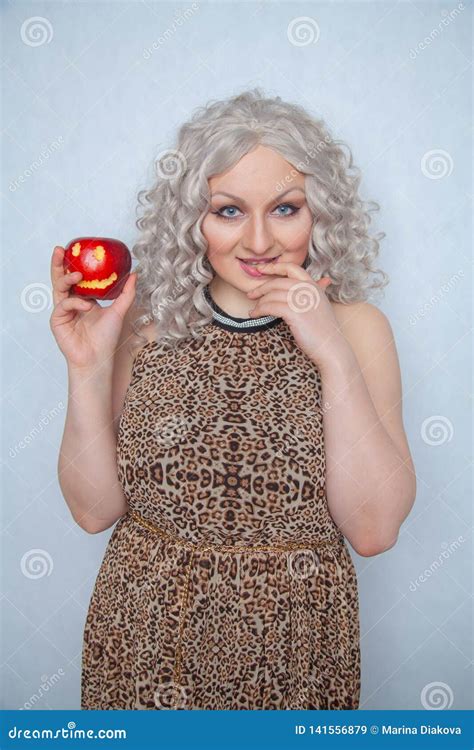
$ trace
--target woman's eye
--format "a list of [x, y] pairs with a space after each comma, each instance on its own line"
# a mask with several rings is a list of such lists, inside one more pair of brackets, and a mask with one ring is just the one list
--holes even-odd
[[[230, 220], [234, 219], [237, 214], [235, 212], [240, 210], [235, 206], [225, 206], [220, 209], [211, 213], [223, 219]], [[283, 217], [292, 216], [296, 214], [300, 209], [292, 204], [280, 204], [276, 210], [283, 208], [286, 209], [291, 209], [291, 213], [278, 214]], [[223, 211], [232, 211], [231, 215], [224, 215]]]
[[281, 204], [276, 208], [288, 208], [292, 209], [292, 213], [288, 214], [281, 214], [284, 216], [291, 216], [295, 214], [299, 211], [299, 208], [291, 204]]
[[217, 215], [222, 218], [226, 219], [230, 219], [234, 218], [236, 214], [234, 213], [229, 216], [227, 214], [227, 216], [221, 213], [223, 211], [234, 211], [238, 210], [236, 206], [225, 206], [217, 211], [216, 214]]

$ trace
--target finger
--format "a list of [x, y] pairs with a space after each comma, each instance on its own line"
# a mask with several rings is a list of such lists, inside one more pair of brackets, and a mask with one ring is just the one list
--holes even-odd
[[288, 315], [288, 307], [286, 295], [268, 295], [263, 299], [259, 300], [253, 309], [250, 306], [249, 313], [249, 317], [256, 318], [268, 315], [279, 317], [285, 317], [285, 314]]
[[51, 267], [50, 269], [54, 304], [56, 304], [68, 294], [68, 291], [58, 289], [58, 283], [60, 279], [64, 274], [63, 259], [64, 261], [64, 248], [61, 246], [55, 246], [51, 259]]
[[56, 283], [56, 288], [58, 292], [69, 292], [71, 287], [82, 279], [82, 273], [77, 271], [77, 272], [68, 273], [61, 275], [58, 279]]
[[63, 263], [65, 250], [62, 246], [56, 245], [53, 250], [51, 258], [51, 280], [53, 284], [56, 283], [60, 276], [64, 275]]
[[332, 282], [333, 284], [332, 279], [331, 279], [327, 277], [323, 277], [316, 282], [320, 287], [327, 288]]
[[60, 317], [72, 311], [84, 312], [91, 309], [93, 305], [92, 301], [82, 299], [79, 297], [73, 296], [71, 297], [67, 297], [61, 300], [56, 306], [53, 315]]
[[[283, 277], [278, 277], [274, 278], [270, 278], [246, 293], [249, 299], [255, 299], [273, 289], [291, 291], [295, 283], [297, 289], [303, 291], [301, 286], [302, 280], [299, 279], [295, 282], [295, 278]], [[319, 284], [319, 288], [326, 288], [332, 281], [326, 277], [316, 282], [312, 278], [307, 280], [309, 287]]]
[[247, 292], [247, 296], [251, 299], [257, 298], [268, 291], [276, 289], [279, 290], [284, 290], [288, 291], [291, 287], [294, 281], [286, 277], [277, 277], [275, 278], [270, 278], [260, 284], [259, 286], [255, 287]]
[[131, 305], [135, 296], [136, 282], [137, 272], [131, 272], [119, 296], [114, 301], [111, 307], [116, 312], [123, 318]]
[[269, 263], [255, 264], [258, 271], [265, 275], [287, 276], [293, 278], [304, 280], [311, 278], [307, 271], [294, 263], [278, 261], [268, 262]]
[[[288, 298], [289, 294], [289, 290], [280, 290], [272, 289], [267, 292], [263, 297], [256, 300], [252, 300], [255, 306], [255, 307], [263, 305], [270, 302], [270, 303], [275, 302], [281, 303], [285, 302]], [[252, 305], [250, 303], [250, 308]]]
[[314, 284], [303, 288], [298, 284], [289, 288], [271, 289], [264, 295], [260, 298], [256, 300], [255, 306], [251, 313], [251, 317], [260, 317], [266, 315], [272, 315], [283, 316], [277, 311], [282, 309], [296, 313], [304, 313], [317, 308], [320, 302], [322, 295], [321, 287], [319, 287]]
[[331, 279], [324, 278], [326, 279], [320, 279], [316, 284], [319, 290], [320, 288], [324, 294], [326, 297], [326, 293], [329, 286], [333, 283]]

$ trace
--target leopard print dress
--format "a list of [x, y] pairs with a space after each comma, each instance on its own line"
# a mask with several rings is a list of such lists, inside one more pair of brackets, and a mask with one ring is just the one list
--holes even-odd
[[285, 319], [269, 316], [245, 320], [228, 315], [215, 303], [206, 287], [205, 296], [214, 314], [201, 339], [190, 337], [172, 351], [151, 340], [137, 353], [120, 421], [117, 445], [118, 475], [130, 508], [113, 529], [93, 590], [84, 629], [81, 687], [81, 709], [355, 709], [359, 707], [360, 657], [358, 591], [355, 569], [344, 538], [331, 518], [326, 501], [321, 378], [318, 368], [297, 345]]

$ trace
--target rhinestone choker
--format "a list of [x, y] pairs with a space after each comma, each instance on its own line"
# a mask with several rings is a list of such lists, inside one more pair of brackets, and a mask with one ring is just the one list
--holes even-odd
[[282, 322], [283, 318], [269, 315], [256, 318], [241, 318], [233, 316], [227, 313], [221, 308], [217, 304], [212, 297], [207, 285], [204, 289], [204, 297], [211, 307], [213, 311], [213, 322], [217, 325], [227, 330], [238, 331], [253, 331], [267, 329]]

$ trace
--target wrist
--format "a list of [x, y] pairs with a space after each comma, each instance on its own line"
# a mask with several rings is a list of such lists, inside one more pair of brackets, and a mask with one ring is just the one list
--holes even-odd
[[83, 367], [68, 365], [68, 378], [69, 388], [71, 395], [79, 393], [85, 393], [89, 392], [103, 395], [111, 393], [112, 388], [113, 362], [111, 358], [111, 360], [91, 366]]
[[69, 377], [79, 381], [85, 381], [90, 379], [108, 377], [112, 375], [114, 362], [113, 357], [110, 357], [105, 360], [88, 365], [81, 366], [79, 365], [74, 365], [68, 362], [67, 365]]
[[355, 373], [359, 367], [357, 358], [349, 344], [345, 340], [345, 343], [330, 352], [328, 352], [324, 358], [318, 365], [322, 377], [326, 377], [345, 375], [349, 376]]

